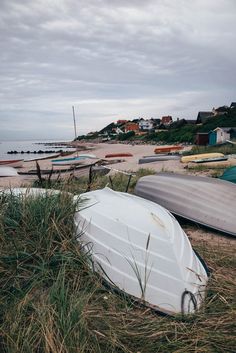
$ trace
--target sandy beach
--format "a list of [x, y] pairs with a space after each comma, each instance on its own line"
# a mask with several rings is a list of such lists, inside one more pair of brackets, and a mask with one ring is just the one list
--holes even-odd
[[[96, 155], [98, 159], [105, 159], [105, 154], [116, 153], [130, 153], [134, 156], [130, 157], [120, 157], [118, 158], [124, 161], [117, 163], [113, 164], [113, 160], [117, 158], [107, 158], [108, 167], [110, 160], [111, 174], [116, 173], [116, 170], [134, 172], [141, 168], [153, 169], [158, 172], [161, 171], [168, 171], [181, 172], [185, 173], [184, 164], [177, 160], [161, 161], [145, 164], [138, 164], [138, 160], [144, 156], [154, 155], [155, 145], [138, 145], [111, 143], [102, 143], [96, 144], [84, 143], [83, 145], [88, 148], [89, 152]], [[11, 187], [30, 186], [32, 182], [32, 178], [25, 175], [20, 175], [16, 177], [8, 177], [0, 178], [0, 187], [5, 188]], [[31, 162], [24, 162], [23, 168], [18, 169], [19, 172], [25, 172], [29, 170], [36, 169], [36, 165], [35, 160]], [[39, 160], [38, 163], [41, 169], [46, 169], [50, 170], [52, 167], [51, 159], [44, 160]], [[76, 155], [75, 153], [69, 157]]]

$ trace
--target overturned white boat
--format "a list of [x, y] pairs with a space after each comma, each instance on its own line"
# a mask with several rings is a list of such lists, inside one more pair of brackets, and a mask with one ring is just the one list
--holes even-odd
[[18, 174], [15, 168], [6, 166], [0, 166], [0, 177], [13, 177], [18, 175]]
[[[207, 280], [207, 271], [203, 263], [194, 252], [186, 235], [174, 217], [164, 208], [154, 203], [132, 195], [113, 191], [108, 188], [90, 192], [75, 197], [75, 203], [79, 200], [80, 210], [75, 213], [75, 222], [77, 226], [78, 240], [82, 241], [85, 249], [91, 251], [92, 258], [96, 269], [110, 284], [132, 296], [144, 304], [162, 312], [170, 314], [183, 313], [191, 313], [198, 309], [204, 299]], [[57, 193], [60, 191], [40, 189], [17, 189], [6, 190], [16, 195], [34, 196]]]
[[204, 292], [207, 279], [206, 269], [194, 252], [186, 235], [174, 217], [164, 208], [154, 203], [132, 195], [113, 191], [107, 188], [82, 194], [80, 197], [84, 203], [81, 210], [76, 213], [75, 220], [81, 240], [91, 248], [91, 254], [95, 264], [95, 268], [114, 286], [157, 310], [171, 314], [192, 312], [199, 307], [204, 297]]
[[156, 175], [151, 175], [140, 178], [137, 183], [135, 189], [135, 194], [146, 199], [153, 201], [167, 209], [174, 214], [225, 233], [236, 236], [236, 223], [235, 219], [236, 201], [236, 185], [223, 180], [207, 177], [177, 174], [173, 173], [159, 173]]

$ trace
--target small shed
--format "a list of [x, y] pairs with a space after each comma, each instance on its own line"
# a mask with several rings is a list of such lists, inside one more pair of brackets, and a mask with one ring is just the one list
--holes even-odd
[[209, 138], [208, 133], [197, 133], [196, 136], [196, 144], [199, 145], [208, 145], [209, 141]]
[[218, 127], [211, 131], [209, 133], [209, 144], [212, 145], [220, 144], [224, 143], [228, 140], [235, 139], [236, 137], [236, 128], [228, 127]]
[[212, 145], [216, 145], [217, 137], [216, 131], [210, 131], [209, 134], [209, 145], [214, 146]]
[[223, 143], [227, 141], [225, 140], [230, 140], [230, 132], [231, 128], [225, 128], [217, 127], [217, 128], [213, 130], [216, 132], [216, 142], [217, 144], [219, 143]]

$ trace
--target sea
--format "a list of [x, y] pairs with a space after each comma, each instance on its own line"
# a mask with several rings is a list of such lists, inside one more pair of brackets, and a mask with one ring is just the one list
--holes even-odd
[[[5, 159], [9, 160], [14, 159], [24, 159], [26, 160], [37, 156], [39, 157], [45, 155], [36, 153], [40, 150], [43, 151], [47, 151], [52, 153], [57, 152], [60, 150], [66, 151], [75, 150], [62, 144], [71, 141], [53, 140], [48, 140], [44, 141], [40, 140], [31, 140], [33, 141], [25, 140], [18, 140], [0, 141], [0, 159]], [[19, 152], [17, 153], [7, 153], [9, 152]], [[21, 153], [23, 152], [31, 152], [29, 153]]]

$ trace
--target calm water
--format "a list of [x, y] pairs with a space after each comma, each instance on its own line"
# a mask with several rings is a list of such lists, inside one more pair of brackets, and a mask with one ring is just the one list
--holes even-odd
[[25, 159], [25, 160], [33, 157], [34, 156], [41, 156], [41, 154], [11, 154], [7, 154], [8, 151], [19, 151], [17, 152], [26, 151], [32, 151], [30, 152], [41, 150], [43, 151], [48, 150], [57, 151], [61, 149], [65, 151], [68, 150], [72, 150], [64, 146], [57, 145], [59, 146], [52, 145], [50, 146], [44, 144], [49, 143], [58, 143], [62, 141], [62, 140], [58, 141], [54, 140], [41, 141], [37, 141], [33, 140], [35, 141], [0, 141], [0, 159]]

